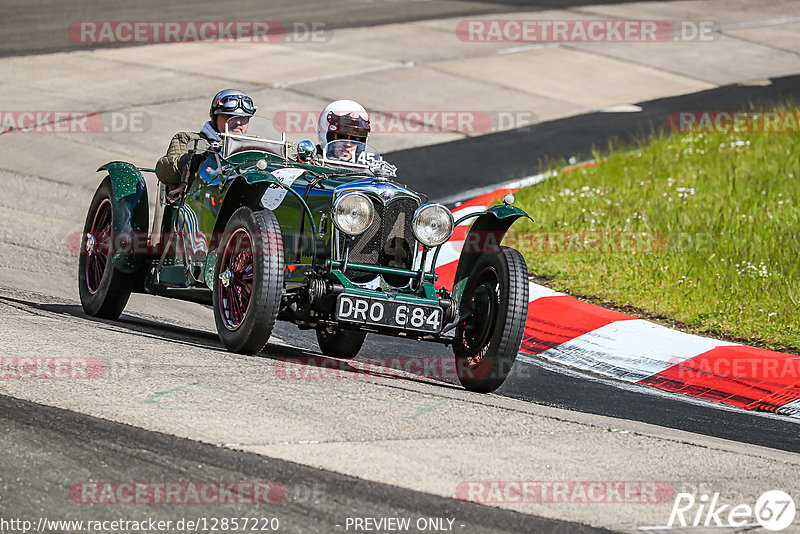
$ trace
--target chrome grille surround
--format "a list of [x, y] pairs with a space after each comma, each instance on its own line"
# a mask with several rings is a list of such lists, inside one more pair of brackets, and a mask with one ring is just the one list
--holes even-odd
[[[373, 203], [375, 210], [375, 218], [372, 225], [362, 234], [352, 237], [348, 250], [348, 262], [413, 269], [419, 247], [418, 243], [413, 234], [411, 224], [414, 213], [420, 205], [420, 196], [392, 182], [382, 179], [363, 179], [337, 187], [334, 193], [334, 200], [345, 193], [357, 191], [366, 195]], [[360, 271], [348, 270], [344, 273], [354, 284], [373, 285], [377, 276], [373, 273]], [[334, 227], [333, 254], [334, 259], [342, 261], [346, 235]], [[382, 275], [383, 281], [393, 287], [401, 288], [408, 285], [410, 278], [391, 275]]]

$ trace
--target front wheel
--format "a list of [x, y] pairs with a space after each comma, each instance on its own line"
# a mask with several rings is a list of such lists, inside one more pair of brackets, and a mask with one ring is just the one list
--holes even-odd
[[225, 228], [215, 267], [213, 290], [213, 305], [217, 332], [222, 343], [229, 351], [246, 354], [256, 354], [266, 345], [277, 319], [283, 289], [283, 240], [275, 214], [268, 210], [254, 211], [247, 207], [241, 207], [232, 215]]
[[80, 298], [83, 309], [90, 316], [107, 319], [117, 319], [127, 304], [134, 285], [135, 276], [121, 271], [115, 267], [112, 261], [114, 238], [113, 234], [114, 218], [112, 186], [110, 178], [106, 177], [97, 189], [90, 205], [81, 239], [81, 247], [79, 253], [78, 281]]
[[464, 317], [457, 327], [453, 345], [457, 374], [462, 385], [468, 390], [483, 393], [491, 392], [499, 388], [508, 376], [520, 347], [527, 316], [529, 283], [526, 265], [523, 257], [517, 250], [501, 246], [498, 253], [485, 254], [478, 259], [467, 280], [460, 306], [460, 317]]
[[352, 359], [357, 355], [361, 348], [366, 337], [366, 332], [343, 330], [334, 330], [330, 331], [324, 327], [317, 330], [317, 340], [322, 353], [327, 356], [345, 359]]

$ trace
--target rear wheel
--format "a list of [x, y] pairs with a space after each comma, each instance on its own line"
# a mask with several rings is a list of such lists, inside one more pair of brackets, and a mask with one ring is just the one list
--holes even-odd
[[357, 355], [361, 348], [366, 337], [367, 333], [365, 332], [346, 330], [337, 330], [329, 331], [325, 328], [319, 328], [317, 331], [317, 339], [322, 353], [327, 356], [345, 359], [352, 359]]
[[525, 261], [517, 250], [500, 246], [500, 252], [483, 255], [478, 259], [467, 280], [460, 306], [460, 317], [466, 317], [457, 326], [453, 347], [459, 380], [466, 389], [477, 392], [488, 393], [500, 387], [507, 377], [515, 360], [521, 344], [527, 315], [529, 282]]
[[254, 211], [246, 207], [241, 207], [233, 214], [225, 228], [215, 269], [213, 292], [213, 305], [217, 331], [223, 345], [230, 351], [247, 354], [256, 354], [266, 345], [277, 319], [283, 287], [283, 242], [276, 216], [269, 210]]
[[113, 236], [114, 220], [112, 187], [110, 178], [106, 177], [96, 191], [89, 208], [81, 241], [79, 260], [78, 278], [81, 303], [85, 312], [91, 316], [108, 319], [117, 319], [125, 307], [132, 291], [135, 276], [118, 270], [111, 260], [113, 253], [114, 240]]

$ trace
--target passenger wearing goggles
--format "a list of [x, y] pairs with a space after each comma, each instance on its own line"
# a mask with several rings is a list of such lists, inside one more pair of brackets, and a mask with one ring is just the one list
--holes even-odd
[[319, 128], [318, 132], [320, 143], [317, 147], [317, 152], [321, 155], [325, 146], [329, 143], [336, 140], [342, 140], [342, 142], [329, 146], [326, 158], [347, 162], [354, 162], [364, 147], [370, 130], [369, 115], [363, 106], [351, 100], [336, 100], [324, 108], [319, 118]]
[[175, 187], [180, 185], [188, 164], [190, 174], [194, 174], [204, 158], [203, 154], [198, 154], [193, 158], [187, 151], [187, 145], [190, 139], [200, 137], [204, 138], [211, 143], [221, 142], [220, 133], [225, 133], [227, 123], [227, 132], [235, 134], [244, 134], [247, 130], [249, 118], [255, 114], [257, 108], [250, 97], [240, 90], [226, 89], [216, 94], [212, 101], [209, 114], [210, 119], [202, 128], [200, 132], [179, 132], [173, 136], [165, 156], [159, 159], [155, 167], [157, 179], [169, 186]]

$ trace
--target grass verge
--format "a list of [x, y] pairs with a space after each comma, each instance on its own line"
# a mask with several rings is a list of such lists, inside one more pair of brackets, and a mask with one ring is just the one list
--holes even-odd
[[[641, 310], [642, 314], [672, 319], [688, 331], [729, 337], [765, 347], [796, 352], [800, 346], [800, 133], [668, 133], [655, 133], [647, 142], [633, 149], [594, 155], [601, 164], [567, 173], [562, 172], [540, 184], [519, 190], [516, 204], [535, 219], [514, 225], [506, 240], [524, 254], [530, 272], [555, 289], [601, 302]], [[789, 106], [789, 112], [800, 113], [796, 106]]]

